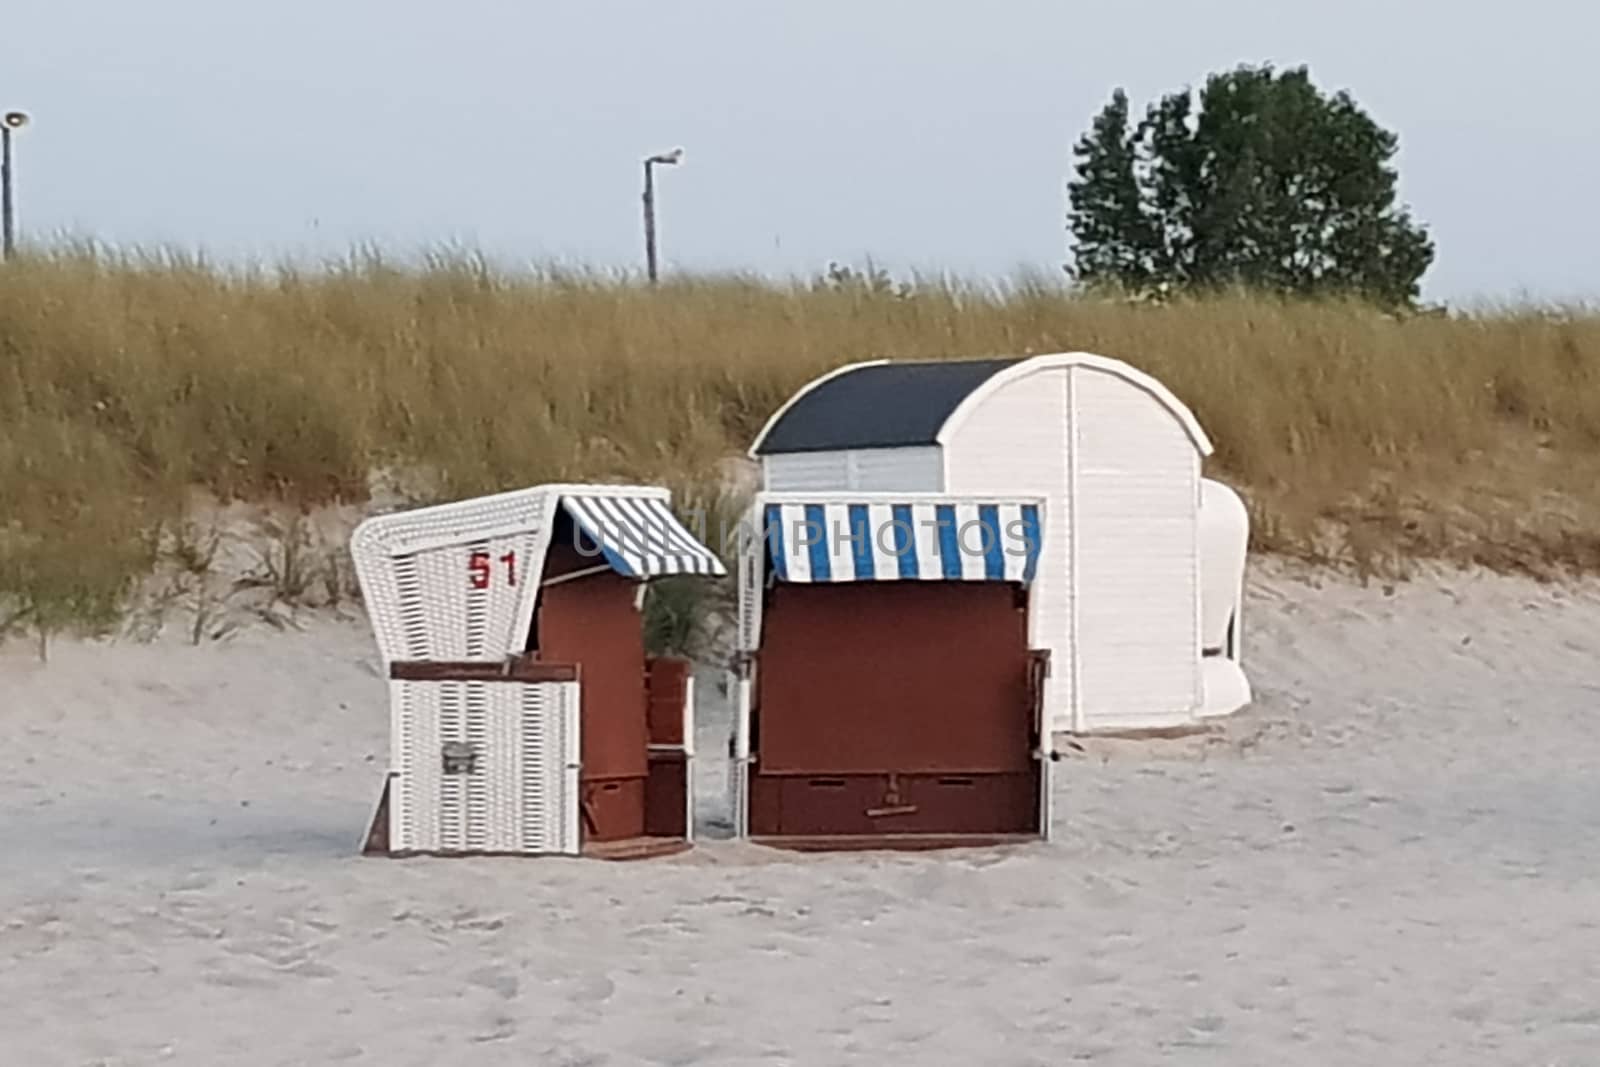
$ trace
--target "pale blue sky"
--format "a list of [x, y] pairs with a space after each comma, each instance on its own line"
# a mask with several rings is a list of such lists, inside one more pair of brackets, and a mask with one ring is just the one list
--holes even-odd
[[556, 258], [635, 268], [642, 258], [638, 198], [642, 155], [683, 144], [686, 164], [661, 176], [661, 237], [667, 267], [809, 273], [870, 254], [892, 269], [928, 268], [981, 277], [1028, 265], [1054, 271], [1067, 258], [1063, 189], [1072, 143], [1118, 84], [1137, 104], [1241, 61], [1307, 64], [1323, 88], [1347, 88], [1401, 139], [1402, 193], [1439, 244], [1427, 297], [1592, 297], [1600, 287], [1600, 216], [1591, 205], [1600, 174], [1593, 66], [1600, 7], [1578, 0], [1381, 2], [976, 0], [522, 0], [270, 0], [3, 0], [0, 18], [0, 108], [27, 108], [36, 121], [17, 141], [20, 221], [30, 237], [65, 231], [115, 242], [170, 243], [232, 256], [335, 253], [365, 239], [403, 250], [455, 240], [515, 259]]

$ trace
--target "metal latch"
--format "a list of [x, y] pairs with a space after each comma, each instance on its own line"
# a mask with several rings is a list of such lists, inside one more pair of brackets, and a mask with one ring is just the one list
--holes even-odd
[[472, 745], [464, 742], [451, 741], [443, 744], [441, 748], [443, 771], [447, 775], [470, 774], [475, 772], [478, 753]]
[[898, 774], [890, 773], [887, 777], [885, 795], [880, 806], [866, 809], [863, 813], [870, 818], [917, 814], [919, 809], [917, 805], [907, 802], [902, 798]]

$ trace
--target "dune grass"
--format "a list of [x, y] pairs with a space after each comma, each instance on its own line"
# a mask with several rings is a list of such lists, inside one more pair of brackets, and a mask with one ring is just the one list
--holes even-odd
[[829, 367], [864, 358], [929, 358], [1087, 350], [1125, 359], [1165, 380], [1195, 411], [1219, 446], [1207, 472], [1239, 486], [1251, 504], [1256, 549], [1381, 571], [1429, 557], [1542, 574], [1600, 568], [1600, 315], [1531, 308], [1395, 318], [1352, 304], [1287, 302], [1237, 295], [1153, 305], [1076, 297], [1046, 279], [987, 286], [935, 279], [899, 286], [869, 272], [781, 285], [738, 277], [672, 279], [653, 290], [632, 280], [556, 272], [506, 273], [469, 254], [402, 266], [369, 253], [320, 269], [220, 270], [188, 256], [121, 255], [77, 249], [30, 255], [0, 268], [0, 620], [46, 628], [109, 621], [159, 549], [161, 531], [182, 520], [195, 488], [225, 500], [270, 500], [305, 508], [366, 500], [375, 472], [405, 472], [419, 498], [443, 498], [557, 479], [646, 478], [698, 496], [716, 492], [720, 469], [796, 386]]

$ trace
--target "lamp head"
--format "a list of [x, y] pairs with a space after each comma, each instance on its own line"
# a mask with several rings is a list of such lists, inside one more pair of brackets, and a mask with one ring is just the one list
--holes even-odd
[[648, 158], [647, 162], [656, 164], [671, 165], [676, 165], [680, 163], [685, 151], [679, 147], [667, 152], [657, 154]]
[[20, 129], [29, 123], [30, 118], [27, 113], [20, 111], [5, 112], [3, 119], [0, 119], [6, 129], [14, 130]]

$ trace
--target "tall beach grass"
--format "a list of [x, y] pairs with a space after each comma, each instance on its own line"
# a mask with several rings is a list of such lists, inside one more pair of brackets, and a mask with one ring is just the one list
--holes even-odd
[[110, 620], [157, 552], [161, 531], [181, 521], [197, 489], [223, 500], [275, 501], [298, 508], [366, 500], [376, 471], [407, 474], [421, 499], [457, 496], [557, 479], [657, 479], [693, 495], [714, 494], [722, 465], [798, 385], [831, 366], [867, 358], [944, 358], [1086, 350], [1124, 359], [1161, 378], [1192, 407], [1219, 447], [1207, 471], [1240, 487], [1252, 507], [1255, 549], [1381, 571], [1429, 557], [1538, 573], [1600, 569], [1600, 314], [1528, 307], [1394, 318], [1355, 304], [1286, 302], [1237, 294], [1155, 305], [1078, 297], [1048, 279], [985, 285], [938, 278], [895, 284], [869, 272], [781, 284], [735, 276], [670, 279], [655, 289], [626, 278], [554, 271], [506, 272], [471, 254], [401, 264], [367, 252], [319, 269], [225, 270], [184, 255], [121, 255], [80, 248], [31, 254], [0, 268], [0, 621], [46, 628]]

